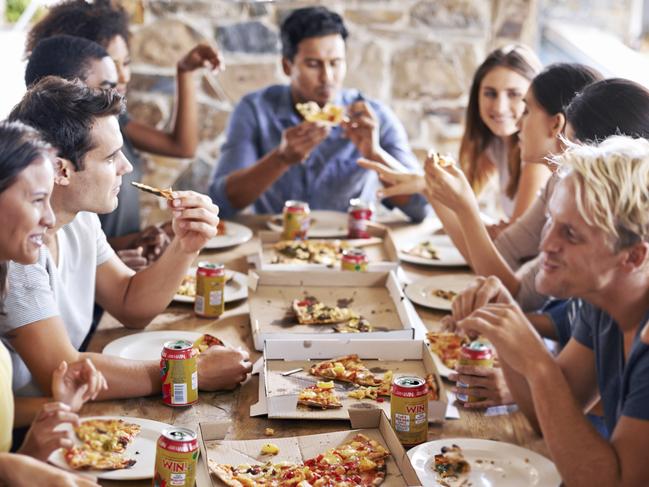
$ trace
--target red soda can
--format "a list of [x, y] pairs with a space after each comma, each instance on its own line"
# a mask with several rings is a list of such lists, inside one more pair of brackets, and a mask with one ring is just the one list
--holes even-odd
[[424, 379], [414, 376], [405, 376], [395, 378], [391, 388], [391, 424], [397, 436], [402, 444], [407, 447], [418, 445], [427, 441], [428, 431], [428, 387]]
[[163, 402], [170, 406], [188, 406], [198, 402], [198, 385], [197, 360], [198, 350], [193, 347], [193, 342], [186, 340], [174, 340], [165, 343], [161, 355], [160, 368], [162, 383], [162, 390]]
[[368, 229], [368, 224], [372, 215], [372, 211], [368, 204], [356, 198], [350, 200], [350, 205], [348, 209], [348, 238], [352, 239], [369, 238], [370, 236]]

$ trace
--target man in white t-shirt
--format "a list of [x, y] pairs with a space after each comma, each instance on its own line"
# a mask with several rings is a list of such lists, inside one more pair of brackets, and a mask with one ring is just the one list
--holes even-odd
[[[125, 266], [108, 245], [99, 223], [97, 213], [106, 213], [115, 209], [122, 176], [133, 169], [121, 152], [123, 142], [117, 118], [124, 102], [116, 91], [91, 90], [80, 83], [49, 77], [34, 85], [11, 113], [10, 118], [32, 125], [57, 149], [55, 184], [51, 200], [57, 223], [48, 233], [46, 245], [41, 247], [38, 264], [26, 266], [12, 263], [9, 272], [9, 289], [5, 304], [7, 314], [0, 317], [0, 334], [11, 351], [14, 368], [14, 391], [19, 395], [49, 394], [52, 373], [63, 359], [71, 363], [88, 355], [107, 379], [109, 388], [100, 395], [102, 399], [144, 396], [159, 393], [161, 385], [158, 361], [133, 361], [92, 353], [81, 353], [77, 350], [90, 328], [94, 300], [128, 328], [141, 329], [166, 308], [187, 270], [206, 242], [215, 235], [218, 221], [218, 209], [207, 196], [188, 191], [175, 192], [172, 200], [174, 239], [159, 260], [149, 267], [137, 273]], [[198, 367], [199, 388], [206, 390], [231, 389], [244, 380], [251, 369], [248, 353], [226, 347], [213, 347], [199, 356]], [[43, 242], [36, 236], [31, 243], [40, 247]]]

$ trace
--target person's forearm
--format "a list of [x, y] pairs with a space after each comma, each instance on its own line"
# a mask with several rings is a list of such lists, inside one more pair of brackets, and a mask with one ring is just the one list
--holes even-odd
[[46, 403], [53, 401], [52, 397], [34, 397], [14, 396], [14, 409], [15, 413], [14, 418], [14, 428], [21, 428], [30, 426], [37, 414]]
[[179, 285], [198, 254], [184, 252], [181, 248], [178, 239], [174, 238], [160, 258], [151, 265], [132, 276], [123, 299], [123, 303], [119, 310], [114, 310], [110, 312], [127, 327], [142, 328], [148, 324], [156, 315], [164, 311], [174, 296]]
[[437, 216], [440, 220], [446, 233], [451, 239], [455, 246], [465, 259], [470, 266], [471, 264], [470, 258], [464, 238], [460, 224], [454, 212], [446, 206], [436, 200], [429, 200], [428, 200], [433, 208]]
[[476, 274], [484, 276], [497, 276], [507, 288], [512, 295], [517, 295], [520, 287], [520, 281], [499, 253], [490, 237], [486, 228], [481, 219], [477, 205], [473, 205], [469, 208], [466, 208], [456, 214], [459, 221], [461, 221], [461, 227], [469, 258], [472, 268]]
[[548, 355], [542, 362], [537, 364], [528, 379], [538, 421], [543, 432], [543, 436], [566, 487], [602, 485], [610, 486], [619, 485], [620, 473], [620, 466], [615, 450], [594, 428], [588, 421], [577, 403], [565, 378], [558, 364]]
[[193, 72], [177, 69], [177, 92], [174, 123], [172, 133], [173, 138], [177, 146], [179, 157], [193, 157], [199, 140], [198, 133], [198, 114], [195, 84]]
[[557, 340], [558, 336], [557, 331], [551, 319], [547, 313], [538, 313], [527, 313], [526, 316], [527, 318], [537, 331], [542, 337], [547, 338], [551, 340]]
[[519, 409], [528, 420], [533, 429], [540, 434], [540, 429], [537, 421], [531, 392], [527, 383], [527, 379], [517, 372], [512, 369], [505, 363], [501, 363], [502, 370], [509, 389], [513, 398]]
[[232, 206], [238, 209], [242, 209], [250, 205], [278, 179], [285, 173], [289, 166], [281, 155], [277, 148], [266, 155], [256, 163], [249, 167], [232, 172], [227, 178], [225, 186], [226, 195]]
[[88, 352], [80, 354], [80, 358], [90, 358], [95, 366], [104, 376], [109, 388], [100, 392], [97, 400], [106, 400], [150, 396], [161, 392], [161, 383], [159, 361], [150, 361], [130, 360], [102, 354]]

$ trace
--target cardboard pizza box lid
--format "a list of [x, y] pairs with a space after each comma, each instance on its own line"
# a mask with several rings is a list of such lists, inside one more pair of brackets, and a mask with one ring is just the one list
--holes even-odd
[[297, 400], [300, 390], [316, 383], [319, 379], [309, 374], [310, 366], [320, 361], [351, 354], [357, 354], [370, 370], [380, 374], [392, 369], [395, 376], [414, 375], [422, 377], [432, 373], [440, 394], [439, 399], [428, 403], [429, 415], [429, 422], [440, 422], [445, 420], [448, 403], [448, 399], [431, 353], [425, 342], [421, 340], [343, 340], [321, 339], [319, 340], [266, 340], [264, 349], [263, 364], [260, 371], [258, 402], [251, 405], [250, 412], [251, 416], [267, 415], [272, 418], [307, 420], [339, 420], [346, 419], [351, 411], [383, 410], [386, 414], [390, 415], [390, 400], [386, 397], [379, 401], [368, 399], [359, 400], [346, 396], [349, 391], [356, 389], [355, 385], [336, 381], [335, 390], [343, 405], [342, 408], [321, 410], [298, 407]]
[[[321, 269], [301, 272], [279, 271], [250, 271], [248, 276], [250, 320], [255, 348], [261, 352], [265, 339], [316, 339], [337, 337], [347, 339], [412, 339], [415, 335], [415, 329], [425, 328], [411, 303], [405, 296], [394, 271], [360, 272], [342, 272], [332, 273]], [[345, 303], [374, 325], [374, 331], [357, 333], [337, 333], [335, 325], [298, 325], [292, 310], [293, 300], [301, 298], [311, 294], [327, 304]]]
[[[198, 467], [204, 469], [197, 477], [209, 479], [210, 484], [198, 485], [198, 487], [212, 487], [223, 486], [221, 482], [209, 475], [207, 458], [211, 458], [217, 462], [230, 464], [249, 463], [263, 463], [267, 460], [300, 462], [341, 444], [360, 432], [378, 441], [390, 451], [391, 455], [387, 463], [387, 476], [382, 486], [387, 487], [418, 486], [420, 482], [406, 452], [391, 427], [385, 414], [379, 410], [371, 411], [349, 411], [349, 418], [352, 429], [320, 434], [279, 438], [265, 438], [246, 440], [224, 440], [229, 426], [227, 422], [199, 423], [201, 455], [205, 461]], [[280, 448], [280, 453], [272, 458], [260, 454], [262, 444], [271, 442]]]
[[[368, 271], [388, 271], [397, 268], [399, 263], [398, 253], [392, 231], [386, 226], [374, 223], [368, 223], [368, 233], [372, 236], [367, 239], [310, 239], [329, 241], [337, 240], [349, 242], [351, 247], [359, 247], [364, 249], [369, 259]], [[273, 245], [281, 240], [281, 235], [275, 231], [261, 230], [258, 233], [259, 245], [258, 251], [246, 257], [249, 263], [259, 270], [279, 270], [300, 271], [318, 269], [326, 270], [335, 272], [340, 270], [339, 264], [329, 267], [323, 264], [301, 263], [296, 264], [288, 263], [272, 263], [277, 253], [272, 249]]]

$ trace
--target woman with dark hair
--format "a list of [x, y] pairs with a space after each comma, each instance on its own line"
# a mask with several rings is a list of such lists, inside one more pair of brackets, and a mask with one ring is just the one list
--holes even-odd
[[[220, 54], [209, 45], [202, 43], [196, 46], [177, 63], [177, 101], [171, 131], [167, 132], [130, 119], [125, 113], [120, 118], [120, 125], [124, 138], [123, 152], [135, 169], [123, 178], [117, 210], [99, 217], [111, 245], [128, 265], [138, 270], [159, 256], [169, 240], [160, 228], [153, 226], [141, 231], [139, 209], [139, 193], [130, 185], [131, 181], [139, 181], [142, 176], [142, 163], [135, 149], [141, 150], [169, 157], [193, 157], [198, 143], [198, 119], [195, 86], [193, 75], [195, 71], [206, 66], [217, 71], [221, 63]], [[67, 0], [50, 8], [46, 16], [33, 26], [29, 34], [26, 49], [29, 54], [43, 39], [56, 35], [65, 34], [85, 38], [96, 42], [104, 47], [114, 62], [117, 72], [116, 88], [122, 95], [126, 94], [128, 83], [131, 77], [130, 64], [128, 15], [118, 2], [107, 0], [96, 0], [92, 3], [82, 0]]]
[[[5, 345], [0, 341], [0, 484], [15, 486], [45, 485], [50, 486], [97, 486], [93, 481], [60, 470], [43, 463], [53, 450], [72, 445], [67, 432], [53, 430], [60, 423], [75, 423], [79, 420], [75, 413], [86, 400], [96, 397], [106, 381], [88, 360], [68, 365], [64, 361], [52, 376], [52, 391], [55, 403], [49, 398], [20, 399], [15, 408], [12, 390], [12, 363]], [[0, 127], [0, 226], [3, 230], [0, 234], [0, 307], [6, 291], [7, 260], [28, 264], [36, 262], [47, 232], [55, 222], [49, 199], [53, 184], [53, 152], [51, 146], [43, 141], [35, 130], [16, 122], [1, 122]], [[30, 423], [33, 418], [33, 423], [17, 455], [9, 453], [13, 426], [22, 426]]]

